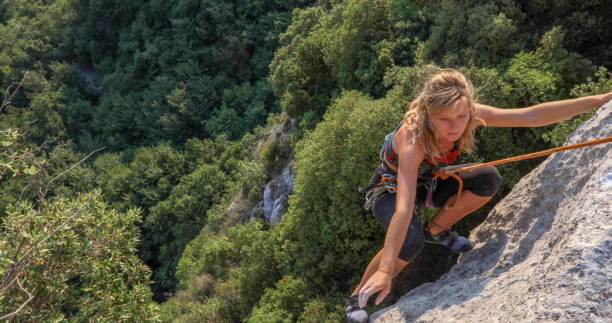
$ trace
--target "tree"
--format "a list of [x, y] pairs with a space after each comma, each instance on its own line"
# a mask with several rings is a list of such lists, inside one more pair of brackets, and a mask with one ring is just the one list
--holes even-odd
[[152, 301], [152, 294], [148, 285], [150, 271], [136, 255], [138, 211], [132, 210], [122, 214], [110, 209], [100, 200], [98, 192], [84, 194], [72, 200], [61, 198], [37, 206], [25, 200], [10, 206], [3, 221], [0, 242], [0, 319], [15, 317], [25, 320], [41, 321], [46, 320], [119, 320], [156, 321], [157, 306]]
[[340, 89], [363, 91], [375, 97], [381, 97], [385, 91], [381, 81], [385, 69], [394, 63], [389, 55], [391, 48], [387, 39], [391, 37], [391, 27], [389, 2], [382, 0], [371, 1], [354, 0], [334, 3], [329, 10], [319, 7], [294, 10], [292, 23], [280, 37], [280, 46], [270, 64], [270, 79], [275, 93], [281, 100], [281, 107], [292, 117], [300, 117], [308, 111], [314, 111], [320, 118], [332, 100], [340, 94]]
[[154, 238], [155, 246], [160, 248], [155, 261], [162, 265], [155, 270], [154, 280], [164, 290], [174, 290], [176, 286], [175, 269], [187, 243], [196, 237], [206, 222], [206, 211], [214, 204], [219, 202], [222, 195], [226, 190], [225, 174], [215, 165], [203, 164], [196, 168], [193, 173], [181, 177], [180, 182], [174, 187], [166, 200], [161, 201], [151, 208], [151, 212], [145, 221], [143, 227], [148, 236]]
[[[60, 320], [119, 320], [156, 321], [157, 305], [152, 302], [150, 290], [148, 286], [150, 271], [135, 255], [138, 234], [136, 223], [140, 217], [134, 209], [122, 214], [110, 209], [100, 199], [100, 190], [70, 199], [59, 196], [48, 200], [49, 189], [56, 180], [76, 167], [98, 150], [92, 152], [83, 159], [49, 180], [43, 172], [44, 161], [35, 155], [41, 147], [31, 149], [19, 142], [23, 137], [18, 129], [0, 130], [1, 144], [0, 180], [5, 181], [7, 174], [28, 176], [28, 183], [21, 192], [30, 189], [35, 192], [33, 200], [20, 197], [6, 208], [0, 228], [0, 320], [16, 318], [25, 321]], [[0, 106], [0, 111], [9, 103], [15, 92], [10, 93], [10, 87]]]

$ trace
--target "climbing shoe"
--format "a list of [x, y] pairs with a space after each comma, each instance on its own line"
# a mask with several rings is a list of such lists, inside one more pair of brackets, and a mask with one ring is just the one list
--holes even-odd
[[358, 300], [358, 295], [354, 295], [346, 298], [346, 302], [347, 308], [346, 306], [347, 323], [363, 323], [368, 322], [369, 316], [366, 310], [359, 307]]
[[456, 253], [465, 252], [471, 250], [473, 247], [470, 241], [466, 237], [460, 236], [457, 232], [450, 230], [443, 231], [435, 235], [431, 234], [428, 230], [424, 230], [425, 236], [425, 243], [435, 244], [444, 246]]

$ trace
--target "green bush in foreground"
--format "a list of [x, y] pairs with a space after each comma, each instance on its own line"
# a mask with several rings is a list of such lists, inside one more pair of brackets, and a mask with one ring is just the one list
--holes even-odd
[[72, 200], [61, 198], [43, 204], [39, 210], [31, 202], [20, 202], [9, 206], [1, 228], [0, 243], [0, 317], [14, 313], [13, 319], [24, 321], [68, 321], [72, 322], [93, 321], [157, 321], [158, 307], [153, 301], [149, 283], [150, 271], [135, 254], [138, 232], [135, 224], [139, 217], [136, 210], [119, 213], [109, 208], [102, 202], [99, 192], [83, 194]]

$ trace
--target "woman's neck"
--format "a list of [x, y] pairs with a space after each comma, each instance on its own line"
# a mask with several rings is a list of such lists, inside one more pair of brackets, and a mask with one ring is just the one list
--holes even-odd
[[441, 152], [444, 153], [453, 150], [454, 146], [455, 146], [455, 142], [451, 141], [441, 140], [440, 143]]

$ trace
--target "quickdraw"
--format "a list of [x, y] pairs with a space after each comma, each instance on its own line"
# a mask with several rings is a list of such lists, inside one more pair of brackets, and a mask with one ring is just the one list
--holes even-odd
[[[393, 194], [396, 193], [397, 187], [396, 175], [390, 174], [384, 174], [381, 178], [380, 183], [371, 186], [365, 189], [360, 189], [360, 193], [366, 191], [364, 207], [367, 211], [371, 207], [376, 200], [385, 193], [389, 193]], [[428, 191], [426, 203], [426, 206], [433, 208], [432, 195], [436, 188], [437, 184], [437, 180], [434, 178], [429, 178], [425, 183], [425, 187]]]
[[381, 178], [380, 182], [378, 184], [368, 187], [367, 190], [368, 190], [365, 197], [366, 202], [365, 202], [363, 207], [367, 210], [371, 207], [376, 200], [378, 198], [382, 195], [387, 192], [392, 194], [396, 193], [396, 189], [397, 185], [396, 176], [392, 174], [384, 174]]

